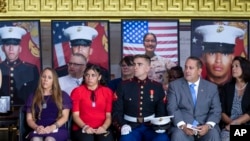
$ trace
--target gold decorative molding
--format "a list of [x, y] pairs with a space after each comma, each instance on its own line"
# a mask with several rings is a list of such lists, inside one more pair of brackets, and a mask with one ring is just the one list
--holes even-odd
[[16, 18], [17, 19], [24, 18], [31, 19], [29, 18], [52, 19], [79, 19], [77, 18], [86, 19], [107, 19], [113, 21], [118, 21], [123, 18], [172, 18], [179, 19], [202, 18], [229, 18], [246, 19], [250, 18], [250, 4], [249, 0], [0, 0], [0, 17], [5, 19], [12, 18], [10, 19]]
[[0, 13], [5, 13], [6, 11], [6, 4], [5, 0], [0, 0]]

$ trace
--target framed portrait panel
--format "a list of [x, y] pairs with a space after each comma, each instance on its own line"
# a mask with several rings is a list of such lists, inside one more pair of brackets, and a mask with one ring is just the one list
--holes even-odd
[[29, 94], [34, 93], [35, 89], [36, 89], [39, 77], [39, 72], [42, 68], [42, 60], [41, 58], [42, 54], [41, 50], [40, 27], [40, 20], [28, 20], [22, 21], [17, 20], [13, 21], [0, 21], [0, 44], [1, 48], [0, 53], [0, 67], [2, 74], [2, 85], [0, 95], [3, 96], [9, 96], [11, 105], [23, 105]]
[[[179, 30], [178, 28], [179, 24], [179, 20], [137, 20], [123, 19], [121, 23], [122, 39], [122, 48], [123, 46], [122, 52], [123, 56], [139, 54], [147, 54], [151, 59], [151, 70], [149, 74], [149, 77], [159, 82], [162, 82], [163, 73], [168, 69], [179, 64]], [[152, 34], [149, 37], [148, 34]]]
[[231, 65], [232, 61], [235, 56], [240, 56], [248, 58], [249, 54], [249, 43], [248, 45], [249, 40], [248, 36], [249, 26], [249, 22], [246, 20], [191, 20], [191, 55], [199, 57], [204, 63], [202, 71], [202, 77], [203, 77], [219, 85], [223, 85], [231, 79]]
[[[86, 41], [91, 43], [91, 45], [86, 45], [89, 49], [87, 53], [82, 53], [87, 59], [88, 64], [92, 64], [99, 65], [102, 69], [107, 80], [109, 79], [110, 62], [109, 59], [109, 21], [99, 21], [73, 20], [65, 21], [53, 20], [51, 24], [52, 32], [52, 48], [53, 68], [55, 68], [59, 76], [59, 77], [64, 76], [68, 74], [67, 69], [67, 64], [73, 51], [72, 47], [77, 46], [73, 41], [81, 39], [85, 42]], [[96, 33], [93, 33], [93, 29], [94, 31]], [[80, 53], [82, 52], [77, 52]]]
[[[26, 32], [22, 37], [20, 43], [22, 47], [22, 50], [19, 56], [20, 56], [20, 59], [26, 62], [36, 65], [40, 71], [42, 68], [42, 61], [41, 57], [42, 55], [41, 42], [40, 23], [41, 22], [37, 20], [35, 21], [26, 20], [28, 21], [0, 21], [0, 29], [1, 27], [10, 26], [14, 26], [23, 28]], [[1, 51], [0, 49], [0, 56], [1, 62], [5, 60], [6, 58], [6, 56], [2, 49]], [[2, 41], [1, 39], [0, 44], [2, 47]]]

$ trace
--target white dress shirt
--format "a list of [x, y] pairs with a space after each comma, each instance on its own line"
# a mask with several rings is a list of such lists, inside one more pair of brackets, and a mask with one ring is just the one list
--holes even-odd
[[69, 94], [70, 96], [72, 91], [72, 90], [77, 87], [82, 83], [83, 79], [83, 78], [78, 79], [73, 77], [69, 75], [65, 75], [67, 76], [60, 77], [59, 80], [59, 84], [62, 90]]

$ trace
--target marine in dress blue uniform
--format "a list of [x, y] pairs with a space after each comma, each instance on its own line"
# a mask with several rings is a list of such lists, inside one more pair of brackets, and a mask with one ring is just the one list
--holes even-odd
[[[14, 61], [9, 59], [7, 54], [5, 52], [6, 58], [4, 61], [0, 63], [0, 68], [2, 72], [2, 86], [0, 90], [0, 95], [3, 96], [10, 96], [10, 104], [13, 105], [23, 105], [30, 94], [34, 92], [37, 86], [39, 76], [39, 72], [37, 67], [34, 65], [23, 61], [18, 58]], [[26, 32], [25, 30], [19, 27], [14, 27], [10, 26], [8, 27], [4, 27], [0, 28], [0, 33], [2, 45], [2, 49], [5, 46], [10, 46], [12, 45], [19, 48], [20, 44], [21, 38]]]
[[[158, 133], [153, 130], [150, 121], [152, 118], [165, 116], [167, 115], [165, 107], [165, 96], [163, 88], [161, 84], [155, 81], [151, 80], [147, 78], [143, 80], [141, 80], [136, 77], [132, 78], [132, 79], [121, 82], [116, 91], [117, 98], [114, 103], [113, 110], [113, 125], [122, 133], [120, 141], [152, 141], [150, 140], [159, 141], [167, 141], [168, 139], [166, 133]], [[133, 129], [127, 133], [123, 135], [122, 131], [124, 126], [128, 126]], [[150, 60], [149, 56], [148, 58], [149, 62]], [[134, 60], [136, 60], [136, 55]], [[150, 68], [150, 66], [147, 67]]]

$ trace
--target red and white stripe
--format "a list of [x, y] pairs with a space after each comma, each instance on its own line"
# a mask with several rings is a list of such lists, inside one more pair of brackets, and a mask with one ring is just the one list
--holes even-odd
[[[178, 61], [178, 23], [176, 22], [159, 22], [155, 21], [153, 22], [149, 21], [148, 32], [154, 33], [156, 35], [157, 39], [157, 43], [156, 54], [161, 56], [164, 57], [168, 58], [173, 61], [176, 62]], [[124, 43], [123, 46], [123, 54], [124, 56], [128, 55], [139, 54], [143, 54], [145, 53], [145, 49], [143, 45], [144, 44], [136, 44], [128, 43]]]
[[71, 49], [69, 43], [70, 42], [62, 42], [64, 43], [59, 43], [54, 45], [54, 50], [55, 48], [54, 55], [54, 64], [55, 62], [54, 66], [55, 68], [58, 67], [65, 65], [69, 60], [70, 55], [71, 53]]

